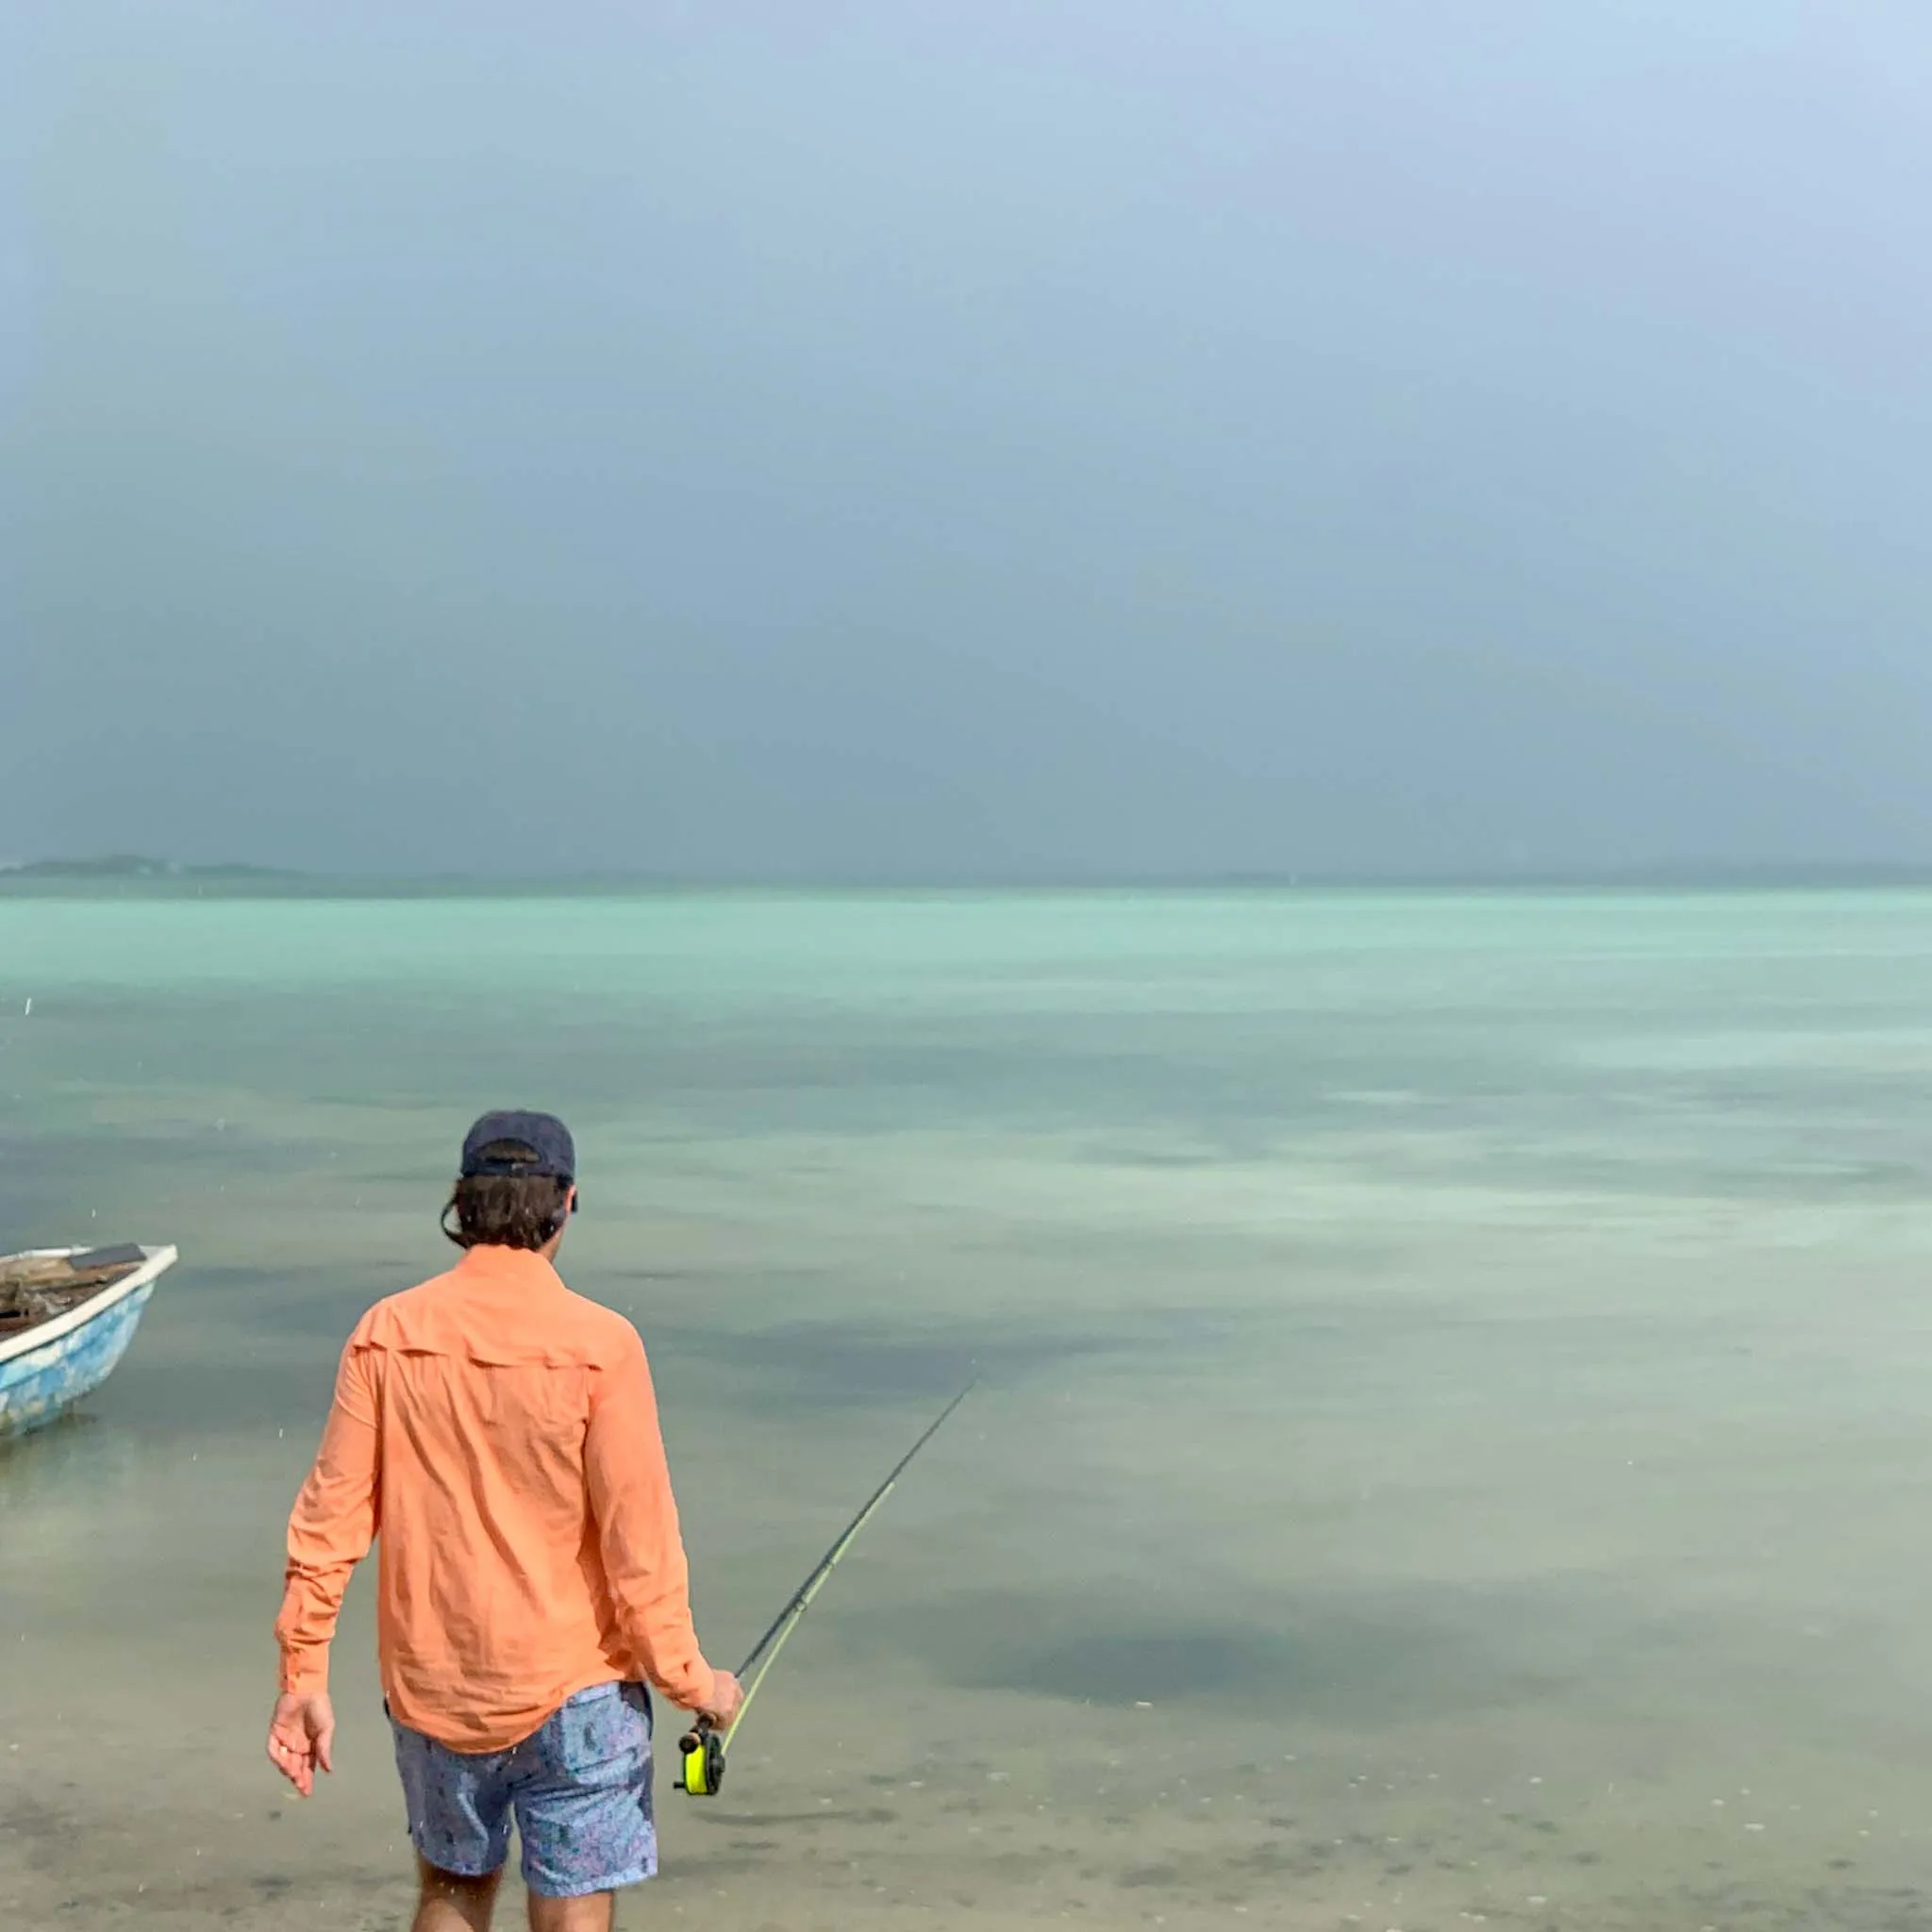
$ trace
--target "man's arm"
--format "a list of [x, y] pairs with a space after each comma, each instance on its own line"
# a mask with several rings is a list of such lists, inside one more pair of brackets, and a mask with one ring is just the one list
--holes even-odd
[[275, 1629], [280, 1652], [280, 1698], [270, 1730], [269, 1756], [305, 1796], [312, 1787], [314, 1769], [329, 1770], [334, 1718], [327, 1698], [329, 1647], [350, 1574], [370, 1547], [377, 1531], [379, 1445], [376, 1394], [368, 1352], [351, 1342], [341, 1357], [333, 1401], [316, 1460], [297, 1498], [289, 1524], [284, 1600]]
[[689, 1710], [713, 1709], [721, 1697], [726, 1674], [714, 1672], [702, 1656], [694, 1632], [689, 1603], [687, 1566], [649, 1370], [642, 1345], [632, 1330], [618, 1358], [597, 1374], [586, 1440], [586, 1475], [607, 1577], [622, 1632], [642, 1674], [673, 1702]]

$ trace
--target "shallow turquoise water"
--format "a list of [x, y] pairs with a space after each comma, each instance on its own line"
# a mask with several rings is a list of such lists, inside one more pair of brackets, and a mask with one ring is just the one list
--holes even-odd
[[819, 1603], [709, 1813], [664, 1792], [668, 1875], [652, 1905], [675, 1917], [726, 1890], [748, 1924], [1224, 1923], [1234, 1914], [1291, 1925], [1932, 1925], [1922, 1881], [1932, 1795], [1925, 1514], [1932, 1498], [1932, 1365], [1923, 1285], [1932, 1239], [1932, 895], [1827, 895], [924, 894], [333, 900], [0, 898], [0, 1224], [8, 1245], [136, 1237], [182, 1247], [127, 1363], [82, 1420], [0, 1459], [0, 1644], [12, 1651], [0, 1764], [0, 1907], [37, 1924], [394, 1924], [401, 1857], [359, 1601], [341, 1647], [346, 1762], [322, 1803], [284, 1807], [256, 1756], [270, 1680], [280, 1520], [316, 1432], [335, 1349], [366, 1301], [443, 1265], [434, 1217], [463, 1124], [485, 1105], [554, 1106], [578, 1131], [586, 1202], [563, 1272], [637, 1317], [657, 1360], [708, 1643], [729, 1657], [931, 1410], [974, 1368], [986, 1384]]

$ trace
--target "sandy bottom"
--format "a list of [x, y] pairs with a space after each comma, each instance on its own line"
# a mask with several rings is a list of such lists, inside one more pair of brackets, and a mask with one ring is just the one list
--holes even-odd
[[[624, 1924], [706, 1918], [752, 1928], [1119, 1926], [1452, 1927], [1932, 1928], [1921, 1720], [1878, 1709], [1879, 1684], [1827, 1607], [1783, 1643], [1681, 1606], [1660, 1620], [1573, 1581], [1529, 1592], [1462, 1575], [1457, 1587], [1282, 1583], [1278, 1632], [1229, 1579], [1221, 1602], [1149, 1583], [1140, 1596], [1066, 1584], [1091, 1558], [1074, 1455], [1064, 1541], [1022, 1565], [954, 1485], [975, 1465], [1006, 1494], [1015, 1442], [1047, 1426], [1065, 1395], [987, 1398], [1000, 1426], [965, 1429], [837, 1578], [748, 1725], [716, 1802], [691, 1801], [658, 1780], [664, 1876], [626, 1899]], [[409, 1917], [408, 1857], [369, 1655], [366, 1591], [358, 1587], [340, 1644], [341, 1770], [308, 1805], [285, 1797], [259, 1757], [274, 1589], [258, 1546], [300, 1462], [287, 1445], [197, 1437], [130, 1458], [103, 1424], [62, 1427], [13, 1452], [15, 1542], [49, 1574], [76, 1563], [97, 1585], [81, 1600], [15, 1589], [0, 1791], [0, 1924], [38, 1927], [402, 1927]], [[745, 1547], [699, 1563], [725, 1582], [776, 1569], [749, 1522]], [[998, 1573], [939, 1589], [964, 1542]], [[78, 1471], [121, 1468], [75, 1508]], [[192, 1562], [179, 1548], [189, 1502], [201, 1507]], [[1290, 1547], [1257, 1540], [1270, 1570]]]
[[[803, 1783], [755, 1762], [734, 1767], [749, 1790], [699, 1811], [676, 1798], [664, 1819], [665, 1876], [625, 1900], [623, 1923], [705, 1918], [745, 1927], [958, 1926], [982, 1931], [1071, 1921], [1108, 1925], [1224, 1926], [1238, 1919], [1293, 1928], [1506, 1926], [1914, 1928], [1932, 1924], [1932, 1895], [1920, 1889], [1924, 1849], [1882, 1821], [1804, 1815], [1740, 1792], [1712, 1815], [1664, 1821], [1657, 1790], [1589, 1790], [1534, 1774], [1482, 1797], [1449, 1774], [1379, 1764], [1348, 1773], [1340, 1759], [1216, 1761], [1213, 1735], [1193, 1739], [1151, 1716], [1003, 1754], [952, 1753], [881, 1769], [888, 1753], [853, 1751], [847, 1773]], [[365, 1763], [382, 1740], [366, 1724], [345, 1738], [345, 1773], [307, 1808], [280, 1803], [187, 1737], [167, 1789], [97, 1760], [52, 1761], [8, 1778], [0, 1858], [0, 1907], [17, 1926], [405, 1926], [411, 1899], [383, 1769]], [[1095, 1759], [1096, 1731], [1111, 1729], [1122, 1757]], [[1174, 1773], [1164, 1798], [1137, 1789]]]

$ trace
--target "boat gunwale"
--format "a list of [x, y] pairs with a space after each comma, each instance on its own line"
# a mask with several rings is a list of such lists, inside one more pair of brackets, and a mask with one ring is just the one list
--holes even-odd
[[[16, 1335], [0, 1341], [0, 1369], [20, 1357], [66, 1338], [131, 1295], [150, 1287], [178, 1259], [178, 1252], [173, 1245], [142, 1246], [144, 1258], [130, 1274], [103, 1286], [95, 1293], [61, 1314], [28, 1326]], [[56, 1258], [89, 1252], [85, 1247], [29, 1249], [1, 1258]]]

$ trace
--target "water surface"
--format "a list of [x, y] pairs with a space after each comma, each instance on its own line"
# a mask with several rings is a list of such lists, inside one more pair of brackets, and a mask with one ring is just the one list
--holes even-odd
[[1931, 1927], [1932, 1361], [1923, 1288], [1932, 1239], [1932, 895], [1108, 894], [0, 900], [0, 1225], [7, 1246], [137, 1238], [182, 1248], [125, 1365], [81, 1418], [0, 1457], [0, 1920], [33, 1926], [392, 1926], [407, 1923], [406, 1858], [358, 1582], [338, 1655], [341, 1769], [315, 1804], [286, 1802], [261, 1761], [283, 1515], [314, 1441], [339, 1343], [366, 1302], [446, 1264], [434, 1219], [463, 1125], [487, 1105], [555, 1107], [577, 1130], [586, 1206], [562, 1257], [566, 1277], [636, 1318], [656, 1361], [708, 1646], [729, 1660], [945, 1395], [975, 1369], [986, 1380], [819, 1602], [741, 1740], [726, 1795], [704, 1808], [659, 1786], [667, 1876], [632, 1917], [726, 1912], [743, 1926], [1277, 1924], [1285, 1926]]

